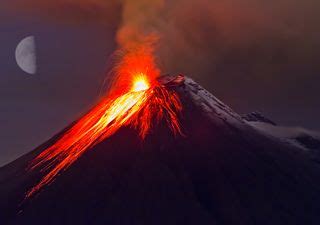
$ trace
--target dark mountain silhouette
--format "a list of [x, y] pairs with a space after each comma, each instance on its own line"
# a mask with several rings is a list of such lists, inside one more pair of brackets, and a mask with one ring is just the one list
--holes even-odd
[[22, 201], [28, 189], [38, 182], [42, 174], [39, 169], [27, 173], [25, 169], [32, 159], [61, 136], [62, 132], [33, 151], [0, 169], [0, 223], [5, 225], [38, 224], [70, 224], [147, 225], [206, 224], [229, 225], [285, 225], [320, 224], [320, 171], [318, 155], [314, 151], [310, 152], [259, 131], [250, 125], [228, 107], [188, 77], [181, 83], [175, 84], [171, 82], [168, 88], [173, 88], [178, 92], [184, 108], [180, 119], [185, 136], [174, 137], [165, 123], [161, 123], [142, 141], [135, 130], [129, 127], [124, 127], [111, 137], [89, 150], [67, 170], [60, 174], [55, 181], [30, 199]]
[[243, 119], [250, 122], [261, 122], [268, 123], [272, 125], [276, 126], [277, 124], [271, 120], [265, 117], [262, 113], [258, 112], [253, 112], [242, 116]]

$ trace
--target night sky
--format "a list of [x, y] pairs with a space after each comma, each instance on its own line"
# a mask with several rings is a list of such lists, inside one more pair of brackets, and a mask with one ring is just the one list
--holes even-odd
[[[224, 1], [204, 0], [177, 0], [175, 1], [164, 1], [165, 9], [159, 13], [156, 23], [151, 26], [162, 36], [157, 51], [158, 62], [163, 73], [182, 73], [193, 78], [240, 114], [258, 110], [277, 123], [290, 126], [300, 126], [320, 131], [319, 83], [320, 79], [320, 38], [319, 17], [320, 3], [314, 0], [299, 1], [295, 0], [264, 1], [256, 0], [228, 0]], [[0, 166], [35, 148], [79, 117], [97, 102], [103, 91], [103, 84], [111, 65], [113, 52], [116, 48], [115, 37], [117, 28], [121, 23], [122, 6], [127, 1], [77, 0], [42, 1], [27, 0], [22, 3], [13, 1], [3, 0], [0, 7], [0, 142]], [[17, 45], [25, 36], [35, 35], [37, 48], [38, 72], [34, 75], [28, 75], [16, 65], [14, 54]]]

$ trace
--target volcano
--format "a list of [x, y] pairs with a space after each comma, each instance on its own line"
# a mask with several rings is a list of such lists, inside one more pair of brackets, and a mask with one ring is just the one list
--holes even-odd
[[133, 126], [122, 126], [108, 138], [101, 141], [84, 153], [69, 167], [59, 172], [55, 179], [32, 196], [26, 198], [26, 194], [44, 177], [44, 169], [50, 161], [31, 170], [27, 169], [38, 156], [64, 136], [73, 124], [36, 149], [0, 169], [0, 224], [6, 225], [37, 224], [83, 224], [98, 225], [102, 224], [115, 225], [126, 224], [135, 225], [206, 224], [229, 225], [233, 224], [240, 225], [283, 225], [320, 224], [320, 176], [319, 155], [317, 151], [300, 147], [257, 129], [246, 120], [191, 79], [183, 76], [166, 76], [158, 80], [163, 87], [176, 93], [181, 101], [182, 109], [178, 116], [181, 132], [175, 136], [163, 117], [149, 132], [143, 139]]

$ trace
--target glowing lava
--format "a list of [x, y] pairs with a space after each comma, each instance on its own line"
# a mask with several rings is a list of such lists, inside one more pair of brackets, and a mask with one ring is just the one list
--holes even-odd
[[175, 135], [181, 133], [178, 118], [178, 113], [183, 109], [176, 93], [162, 86], [155, 81], [150, 81], [145, 73], [141, 72], [134, 75], [132, 81], [131, 88], [128, 92], [115, 96], [110, 96], [104, 99], [88, 113], [78, 121], [51, 146], [38, 155], [31, 163], [30, 169], [41, 168], [41, 172], [46, 172], [44, 176], [39, 183], [30, 189], [26, 196], [29, 197], [38, 192], [41, 188], [50, 183], [55, 179], [57, 175], [65, 170], [81, 156], [85, 151], [114, 134], [121, 127], [130, 125], [138, 129], [141, 138], [145, 137], [154, 123], [165, 120]]
[[134, 77], [133, 88], [132, 86], [132, 91], [143, 91], [147, 90], [150, 86], [150, 85], [147, 79], [145, 74], [141, 73], [137, 75]]

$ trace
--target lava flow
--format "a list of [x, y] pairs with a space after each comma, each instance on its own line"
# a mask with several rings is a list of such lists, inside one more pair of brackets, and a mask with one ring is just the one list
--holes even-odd
[[137, 129], [141, 138], [143, 138], [147, 135], [154, 123], [164, 119], [175, 135], [181, 133], [178, 118], [178, 113], [183, 109], [177, 94], [173, 91], [160, 84], [155, 80], [150, 80], [146, 73], [141, 72], [133, 75], [131, 83], [131, 89], [122, 94], [112, 95], [105, 98], [82, 118], [78, 121], [57, 141], [53, 145], [46, 149], [33, 160], [30, 166], [31, 169], [40, 168], [45, 174], [38, 184], [31, 188], [25, 197], [30, 197], [46, 185], [52, 182], [58, 174], [65, 170], [81, 156], [85, 151], [114, 134], [120, 128], [124, 126], [133, 126]]

